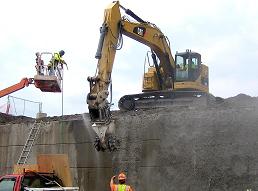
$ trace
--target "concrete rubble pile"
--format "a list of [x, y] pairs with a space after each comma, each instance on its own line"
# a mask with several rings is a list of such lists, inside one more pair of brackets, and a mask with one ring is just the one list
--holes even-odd
[[[36, 144], [33, 148], [29, 162], [34, 162], [37, 153], [68, 153], [75, 185], [79, 186], [81, 190], [108, 190], [109, 181], [112, 175], [121, 171], [126, 171], [128, 178], [128, 182], [136, 190], [146, 191], [169, 190], [188, 191], [206, 190], [213, 191], [224, 190], [231, 191], [258, 190], [258, 98], [242, 94], [236, 96], [225, 99], [217, 99], [213, 104], [203, 105], [188, 105], [126, 112], [118, 111], [113, 112], [116, 129], [115, 135], [120, 141], [120, 146], [118, 152], [96, 152], [93, 145], [95, 134], [91, 128], [88, 114], [61, 117], [43, 118], [44, 123]], [[33, 123], [33, 119], [9, 116], [0, 114], [0, 175], [11, 172], [12, 166], [16, 161], [24, 143], [28, 135], [29, 129]]]

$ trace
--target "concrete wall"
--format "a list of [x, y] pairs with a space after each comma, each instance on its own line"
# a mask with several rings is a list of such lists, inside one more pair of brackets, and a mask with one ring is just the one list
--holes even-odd
[[[34, 162], [37, 153], [69, 153], [70, 166], [74, 179], [74, 184], [80, 186], [81, 190], [102, 191], [109, 190], [109, 181], [112, 175], [122, 170], [128, 174], [128, 183], [138, 191], [176, 190], [181, 191], [216, 191], [220, 190], [237, 191], [251, 189], [258, 190], [258, 102], [248, 105], [237, 105], [224, 104], [212, 107], [179, 107], [168, 109], [155, 109], [147, 111], [125, 112], [114, 112], [114, 116], [116, 128], [116, 136], [120, 139], [121, 143], [119, 151], [114, 153], [106, 152], [96, 152], [93, 146], [94, 133], [90, 127], [89, 119], [87, 114], [74, 118], [63, 119], [59, 118], [51, 119], [42, 128], [37, 144], [33, 147], [33, 151], [29, 162]], [[10, 173], [12, 166], [17, 161], [32, 122], [0, 125], [0, 174]]]
[[[112, 157], [109, 152], [102, 153], [96, 152], [93, 143], [95, 136], [93, 131], [89, 129], [90, 125], [86, 123], [88, 119], [84, 121], [82, 116], [80, 120], [76, 119], [53, 121], [51, 119], [42, 123], [43, 124], [35, 146], [33, 148], [28, 163], [36, 163], [36, 155], [39, 153], [65, 153], [69, 155], [70, 166], [74, 180], [74, 184], [79, 185], [82, 189], [80, 190], [106, 190], [103, 188], [108, 188], [109, 179], [112, 174]], [[12, 171], [13, 164], [17, 162], [23, 146], [29, 133], [30, 128], [33, 124], [33, 122], [27, 123], [0, 125], [0, 157], [1, 155], [0, 164], [0, 175], [7, 173], [11, 173]], [[96, 182], [95, 178], [105, 182], [102, 184]]]

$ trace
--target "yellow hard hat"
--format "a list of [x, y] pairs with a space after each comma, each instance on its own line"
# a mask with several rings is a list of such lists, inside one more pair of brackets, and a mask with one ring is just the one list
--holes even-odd
[[118, 176], [118, 180], [126, 180], [126, 175], [124, 173], [120, 173]]

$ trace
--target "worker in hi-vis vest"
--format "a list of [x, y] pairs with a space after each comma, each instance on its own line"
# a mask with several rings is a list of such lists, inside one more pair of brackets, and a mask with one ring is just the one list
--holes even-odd
[[67, 68], [67, 65], [65, 61], [64, 61], [62, 57], [65, 53], [63, 50], [59, 51], [58, 53], [54, 53], [54, 54], [51, 59], [48, 65], [48, 66], [49, 75], [55, 75], [55, 71], [58, 65], [59, 63], [61, 67], [62, 70], [63, 68], [63, 64], [65, 64]]
[[128, 185], [125, 184], [126, 180], [126, 175], [124, 173], [120, 173], [118, 176], [118, 180], [119, 184], [114, 184], [114, 180], [116, 177], [117, 176], [113, 176], [110, 181], [110, 185], [111, 191], [132, 191], [132, 188]]

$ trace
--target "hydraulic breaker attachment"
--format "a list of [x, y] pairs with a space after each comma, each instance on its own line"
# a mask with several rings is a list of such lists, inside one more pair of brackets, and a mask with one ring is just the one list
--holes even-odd
[[99, 123], [99, 124], [94, 123], [92, 126], [93, 130], [95, 131], [97, 135], [95, 140], [94, 145], [97, 151], [104, 151], [108, 149], [110, 152], [115, 151], [117, 150], [119, 146], [119, 142], [114, 135], [115, 125], [113, 120], [112, 120], [107, 124]]
[[88, 81], [90, 82], [90, 92], [87, 96], [87, 102], [91, 121], [93, 130], [96, 132], [97, 136], [94, 144], [97, 151], [104, 151], [108, 149], [110, 152], [117, 150], [117, 144], [118, 142], [113, 135], [114, 129], [114, 122], [111, 118], [111, 114], [110, 107], [111, 105], [107, 100], [109, 93], [107, 90], [98, 91], [97, 94], [93, 87], [96, 87], [95, 84], [99, 82], [100, 79], [96, 77], [88, 77]]

